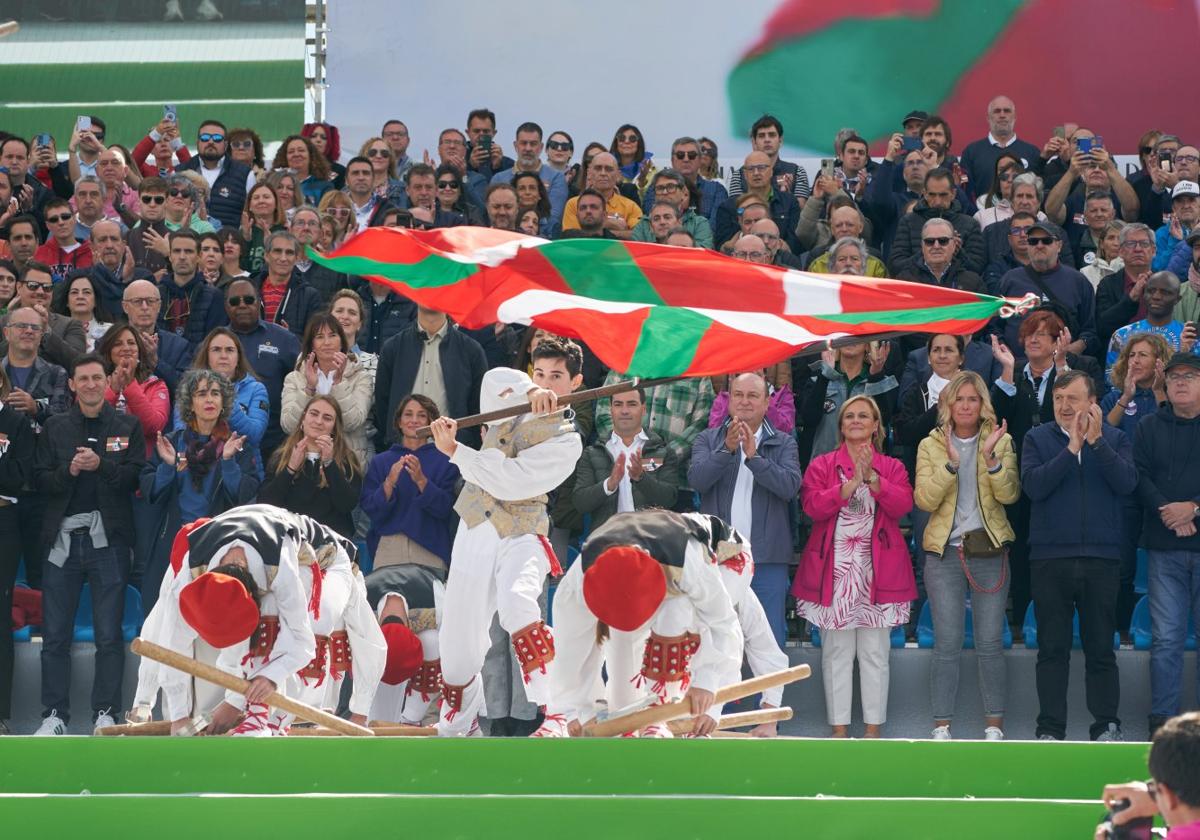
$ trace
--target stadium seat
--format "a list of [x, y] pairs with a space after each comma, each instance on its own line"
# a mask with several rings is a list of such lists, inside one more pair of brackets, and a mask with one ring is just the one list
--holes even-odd
[[[926, 601], [919, 616], [917, 629], [918, 647], [930, 650], [934, 645], [934, 630], [930, 602]], [[966, 605], [963, 649], [974, 649], [973, 619], [972, 606], [969, 601]], [[1002, 634], [1002, 642], [1004, 649], [1011, 649], [1013, 642], [1013, 638], [1010, 626], [1005, 621]]]
[[1136, 554], [1136, 566], [1134, 584], [1134, 589], [1137, 594], [1146, 594], [1148, 591], [1148, 555], [1145, 549], [1138, 548]]
[[358, 553], [357, 562], [360, 570], [364, 576], [370, 573], [373, 569], [373, 558], [365, 540], [360, 540], [355, 542]]
[[[125, 590], [124, 608], [122, 622], [122, 634], [125, 641], [130, 643], [137, 635], [144, 619], [140, 591], [129, 585]], [[85, 583], [81, 591], [75, 622], [74, 641], [94, 643], [95, 639], [92, 610], [92, 599], [89, 585]]]
[[[1130, 635], [1133, 641], [1135, 650], [1147, 651], [1151, 649], [1152, 636], [1151, 629], [1151, 620], [1148, 596], [1143, 596], [1135, 606], [1132, 616], [1130, 628]], [[1197, 633], [1194, 621], [1189, 617], [1188, 630], [1185, 645], [1186, 651], [1193, 651], [1197, 649]]]

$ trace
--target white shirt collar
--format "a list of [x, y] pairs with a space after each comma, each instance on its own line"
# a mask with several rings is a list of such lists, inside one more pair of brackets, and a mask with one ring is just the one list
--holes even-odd
[[1006, 148], [1017, 142], [1017, 135], [1014, 133], [1006, 143], [1002, 143], [993, 136], [989, 130], [988, 139], [991, 145], [1001, 148]]

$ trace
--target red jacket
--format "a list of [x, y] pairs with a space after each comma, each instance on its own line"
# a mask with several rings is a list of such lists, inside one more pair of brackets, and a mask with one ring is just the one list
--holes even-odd
[[[143, 176], [148, 177], [162, 174], [152, 156], [153, 148], [156, 142], [147, 134], [132, 150], [132, 157]], [[180, 165], [191, 159], [191, 155], [185, 144], [174, 150], [174, 155]], [[167, 174], [173, 173], [176, 167], [172, 166], [167, 169]]]
[[[853, 475], [854, 463], [844, 443], [836, 450], [813, 459], [806, 471], [801, 489], [801, 507], [813, 520], [813, 530], [805, 547], [791, 591], [796, 598], [830, 607], [833, 595], [834, 540], [838, 515], [848, 501], [841, 498], [841, 482], [837, 469], [840, 465], [845, 476]], [[872, 537], [872, 559], [874, 571], [870, 596], [872, 604], [900, 603], [914, 600], [918, 596], [907, 543], [900, 531], [898, 521], [913, 508], [913, 491], [902, 461], [875, 452], [871, 465], [879, 477], [879, 492], [875, 496], [876, 507]]]
[[93, 256], [91, 246], [89, 241], [82, 242], [79, 247], [69, 253], [61, 249], [56, 240], [52, 236], [48, 241], [41, 245], [35, 253], [34, 259], [39, 262], [43, 262], [51, 268], [54, 282], [61, 282], [72, 270], [91, 267], [93, 263]]

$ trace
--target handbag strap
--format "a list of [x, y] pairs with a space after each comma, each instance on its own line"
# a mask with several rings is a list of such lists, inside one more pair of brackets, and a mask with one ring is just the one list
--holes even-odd
[[998, 583], [992, 588], [986, 588], [978, 584], [971, 573], [963, 545], [960, 543], [958, 547], [958, 552], [961, 566], [970, 587], [974, 591], [983, 594], [993, 594], [999, 591], [1004, 585], [1007, 579], [1007, 563], [1004, 562], [1003, 554], [1001, 554], [1002, 561], [1000, 577]]

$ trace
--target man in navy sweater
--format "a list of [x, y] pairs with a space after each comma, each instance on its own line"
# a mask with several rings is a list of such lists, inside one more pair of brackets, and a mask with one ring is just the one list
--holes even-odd
[[1122, 740], [1118, 711], [1120, 691], [1118, 669], [1113, 646], [1120, 572], [1120, 527], [1123, 499], [1136, 490], [1137, 480], [1128, 436], [1105, 422], [1096, 401], [1096, 384], [1086, 372], [1070, 370], [1055, 379], [1052, 392], [1055, 422], [1035, 426], [1023, 438], [1021, 484], [1032, 503], [1029, 535], [1032, 593], [1038, 628], [1036, 679], [1040, 708], [1036, 732], [1040, 740], [1062, 740], [1066, 737], [1067, 700], [1073, 613], [1078, 608], [1086, 669], [1086, 702], [1094, 720], [1089, 732], [1092, 740]]
[[1151, 621], [1151, 709], [1149, 719], [1150, 735], [1169, 718], [1179, 714], [1182, 687], [1183, 657], [1189, 614], [1200, 626], [1200, 538], [1196, 524], [1200, 509], [1200, 357], [1182, 353], [1174, 355], [1165, 367], [1168, 404], [1138, 424], [1134, 441], [1134, 459], [1139, 475], [1138, 491], [1144, 512], [1141, 545], [1148, 551], [1148, 580]]

